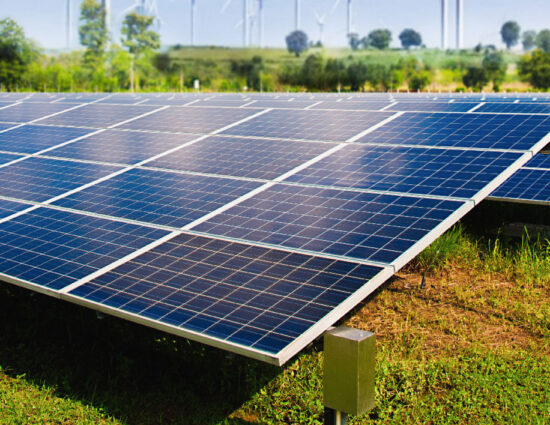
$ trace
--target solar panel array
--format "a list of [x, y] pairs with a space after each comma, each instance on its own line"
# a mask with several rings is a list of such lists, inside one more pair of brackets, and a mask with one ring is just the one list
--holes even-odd
[[205, 343], [276, 364], [284, 363], [338, 320], [494, 190], [528, 170], [532, 176], [521, 180], [524, 187], [533, 183], [532, 175], [540, 176], [546, 162], [533, 157], [548, 141], [550, 120], [545, 107], [550, 98], [540, 95], [503, 96], [435, 94], [428, 95], [248, 94], [205, 95], [195, 94], [0, 94], [0, 275], [3, 280]]

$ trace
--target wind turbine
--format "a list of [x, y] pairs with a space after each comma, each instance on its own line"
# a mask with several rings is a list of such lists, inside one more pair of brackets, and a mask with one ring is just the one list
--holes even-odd
[[[354, 28], [353, 23], [352, 2], [352, 0], [347, 0], [346, 18], [347, 20], [347, 34], [346, 34], [349, 38], [349, 35], [353, 32]], [[333, 14], [340, 4], [342, 0], [336, 0], [333, 5], [331, 9], [330, 14]]]
[[196, 0], [190, 0], [190, 42], [191, 46], [195, 46], [195, 29], [196, 9]]
[[66, 0], [66, 39], [67, 49], [70, 49], [71, 43], [71, 0]]
[[323, 34], [324, 36], [324, 24], [325, 26], [326, 13], [321, 16], [315, 11], [314, 13], [316, 18], [317, 23], [319, 27], [319, 40], [322, 45], [324, 40]]
[[300, 29], [300, 0], [295, 0], [295, 29], [296, 31]]
[[104, 23], [107, 33], [109, 39], [111, 39], [112, 35], [111, 28], [111, 0], [102, 0], [102, 7], [104, 11]]
[[258, 27], [258, 35], [260, 49], [264, 47], [264, 27], [263, 29], [264, 22], [263, 1], [264, 0], [256, 0], [258, 1], [257, 5]]
[[456, 12], [456, 48], [460, 50], [463, 46], [463, 17], [464, 5], [463, 0], [457, 0], [456, 7], [457, 7]]
[[446, 51], [447, 47], [447, 0], [441, 0], [441, 49]]

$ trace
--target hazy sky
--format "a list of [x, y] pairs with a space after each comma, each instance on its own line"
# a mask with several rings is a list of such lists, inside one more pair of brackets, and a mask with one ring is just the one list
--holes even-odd
[[[353, 0], [353, 16], [355, 31], [363, 35], [373, 29], [382, 27], [389, 28], [394, 36], [393, 44], [398, 45], [397, 36], [402, 29], [409, 27], [419, 30], [427, 47], [440, 46], [440, 0]], [[550, 25], [550, 0], [464, 0], [465, 46], [473, 46], [480, 42], [487, 44], [501, 44], [499, 28], [507, 20], [516, 20], [523, 29], [539, 30]], [[61, 48], [66, 46], [65, 24], [66, 0], [0, 0], [0, 18], [11, 17], [21, 25], [27, 34], [45, 48]], [[242, 32], [241, 21], [243, 0], [233, 0], [224, 13], [220, 12], [226, 0], [197, 0], [196, 43], [202, 45], [242, 46]], [[301, 27], [312, 39], [317, 40], [319, 36], [319, 28], [316, 21], [315, 12], [321, 15], [326, 14], [324, 36], [326, 45], [337, 46], [345, 44], [346, 18], [346, 0], [342, 0], [337, 8], [330, 13], [335, 0], [301, 0]], [[160, 29], [162, 44], [190, 44], [189, 20], [190, 0], [157, 0], [159, 14], [162, 21]], [[285, 35], [294, 29], [294, 0], [264, 0], [265, 20], [265, 45], [270, 46], [283, 46]], [[113, 9], [113, 25], [115, 29], [115, 41], [119, 40], [119, 30], [124, 11], [138, 0], [111, 0]], [[82, 0], [70, 0], [73, 8], [72, 31], [72, 47], [78, 47], [78, 9]], [[449, 44], [454, 45], [455, 36], [454, 15], [456, 4], [455, 0], [448, 0], [449, 16]], [[252, 42], [257, 43], [257, 35]]]

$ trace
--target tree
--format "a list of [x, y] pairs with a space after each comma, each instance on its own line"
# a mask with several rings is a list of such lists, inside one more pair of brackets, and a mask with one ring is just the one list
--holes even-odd
[[537, 33], [534, 31], [531, 30], [523, 32], [522, 37], [522, 41], [523, 49], [526, 51], [532, 50], [535, 47], [536, 43]]
[[348, 35], [348, 42], [351, 49], [355, 51], [358, 50], [361, 45], [361, 39], [360, 39], [358, 34], [356, 33], [352, 33]]
[[521, 58], [519, 66], [519, 73], [522, 78], [530, 83], [534, 88], [546, 90], [550, 89], [550, 53], [536, 50], [530, 54], [528, 54]]
[[431, 76], [428, 71], [422, 70], [424, 71], [419, 71], [412, 75], [409, 80], [409, 88], [414, 91], [420, 91], [422, 90], [431, 83]]
[[287, 35], [286, 40], [287, 48], [289, 52], [294, 53], [298, 58], [301, 53], [307, 50], [309, 42], [308, 41], [308, 37], [306, 33], [300, 30], [296, 30]]
[[380, 50], [387, 49], [391, 42], [392, 37], [391, 32], [387, 29], [377, 29], [372, 31], [368, 35], [368, 45]]
[[86, 49], [84, 53], [84, 62], [95, 70], [103, 64], [105, 51], [108, 40], [108, 33], [105, 18], [105, 11], [101, 3], [96, 0], [84, 0], [81, 6], [80, 17], [81, 24], [79, 28], [79, 34], [80, 42]]
[[325, 88], [325, 62], [323, 56], [320, 54], [310, 54], [306, 59], [303, 64], [301, 72], [301, 79], [303, 83], [308, 89], [312, 89], [321, 90]]
[[494, 51], [488, 51], [482, 61], [482, 65], [486, 72], [489, 79], [493, 84], [493, 90], [496, 92], [500, 91], [500, 85], [504, 79], [506, 72], [506, 64], [503, 57], [501, 53]]
[[131, 90], [133, 93], [135, 87], [134, 64], [142, 54], [149, 50], [157, 50], [160, 46], [160, 39], [159, 35], [149, 28], [153, 25], [154, 18], [151, 16], [141, 15], [134, 11], [126, 15], [123, 22], [121, 32], [123, 36], [121, 40], [123, 45], [126, 47], [132, 58], [130, 66], [130, 80]]
[[422, 38], [420, 34], [413, 29], [405, 29], [400, 33], [399, 38], [403, 48], [408, 50], [410, 47], [417, 46], [422, 46]]
[[367, 81], [375, 90], [380, 88], [386, 90], [390, 83], [388, 82], [389, 78], [388, 69], [387, 67], [381, 64], [369, 64], [367, 67]]
[[340, 92], [343, 84], [345, 84], [347, 80], [347, 69], [345, 64], [342, 60], [338, 59], [328, 58], [325, 68], [326, 80], [327, 86], [332, 90], [336, 90]]
[[357, 91], [361, 90], [362, 91], [368, 77], [368, 71], [367, 67], [364, 63], [360, 62], [354, 62], [348, 66], [348, 80], [350, 84], [352, 91]]
[[509, 21], [504, 23], [500, 31], [503, 42], [505, 43], [508, 49], [517, 44], [519, 39], [520, 33], [520, 27], [518, 23], [514, 21]]
[[14, 90], [20, 83], [23, 75], [27, 70], [30, 65], [38, 56], [38, 51], [32, 43], [26, 39], [25, 35], [22, 29], [16, 22], [9, 18], [0, 20], [0, 83], [8, 90]]
[[260, 56], [256, 55], [250, 60], [243, 60], [239, 61], [235, 60], [231, 61], [231, 71], [236, 74], [242, 76], [246, 78], [246, 85], [250, 88], [257, 91], [261, 91], [263, 88], [261, 84], [262, 80], [262, 73], [265, 68], [264, 59]]
[[550, 30], [546, 29], [539, 32], [536, 38], [536, 46], [540, 49], [547, 53], [550, 53]]
[[486, 71], [483, 67], [475, 66], [468, 67], [466, 72], [462, 79], [464, 86], [472, 88], [476, 91], [481, 91], [485, 85], [489, 82], [489, 78]]

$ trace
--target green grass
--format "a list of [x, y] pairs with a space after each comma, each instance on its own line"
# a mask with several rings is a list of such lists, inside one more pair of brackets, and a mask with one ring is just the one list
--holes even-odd
[[[494, 236], [484, 230], [499, 226], [494, 219], [496, 210], [503, 217], [507, 216], [503, 206], [481, 206], [418, 257], [414, 262], [342, 320], [342, 324], [376, 332], [378, 353], [376, 409], [366, 415], [350, 419], [351, 424], [550, 424], [550, 276], [548, 272], [550, 241], [531, 236], [518, 241]], [[0, 286], [0, 424], [141, 424], [322, 424], [322, 341], [316, 342], [283, 368], [276, 368], [110, 317], [98, 321], [94, 312], [4, 284]], [[426, 289], [420, 289], [421, 276], [429, 265]], [[549, 215], [543, 210], [541, 220], [549, 225]], [[522, 211], [514, 211], [512, 215], [522, 217]]]

